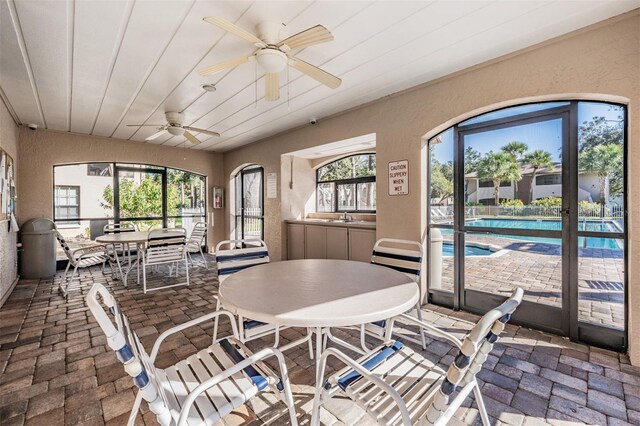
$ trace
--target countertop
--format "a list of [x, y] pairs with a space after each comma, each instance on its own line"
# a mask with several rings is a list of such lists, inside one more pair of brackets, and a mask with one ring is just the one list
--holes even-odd
[[286, 223], [299, 224], [315, 225], [337, 227], [354, 228], [369, 229], [376, 230], [376, 222], [368, 221], [353, 221], [347, 222], [339, 221], [332, 219], [312, 219], [301, 219], [297, 220], [291, 219], [285, 220]]

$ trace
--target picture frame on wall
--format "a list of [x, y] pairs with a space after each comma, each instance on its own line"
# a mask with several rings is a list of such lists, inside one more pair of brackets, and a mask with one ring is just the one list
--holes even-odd
[[222, 209], [224, 206], [224, 188], [220, 187], [214, 187], [213, 190], [213, 208], [216, 209]]

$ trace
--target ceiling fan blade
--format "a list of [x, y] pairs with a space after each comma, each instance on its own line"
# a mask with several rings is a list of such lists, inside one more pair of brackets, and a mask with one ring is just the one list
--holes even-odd
[[279, 48], [285, 45], [290, 49], [298, 49], [321, 43], [332, 41], [334, 38], [330, 31], [321, 25], [317, 25], [285, 39], [280, 42], [275, 46]]
[[207, 22], [217, 26], [224, 30], [236, 35], [259, 47], [266, 47], [267, 45], [261, 40], [253, 34], [239, 27], [232, 23], [221, 18], [215, 17], [206, 17], [202, 19]]
[[195, 145], [200, 144], [200, 142], [193, 134], [188, 131], [185, 131], [183, 135], [184, 135], [186, 139], [190, 141], [191, 143]]
[[166, 133], [167, 133], [167, 130], [165, 129], [163, 129], [145, 139], [146, 140], [148, 141], [153, 140], [157, 138]]
[[199, 133], [206, 134], [211, 136], [220, 137], [220, 135], [219, 133], [204, 129], [197, 128], [188, 126], [184, 126], [185, 131], [186, 130], [190, 130], [194, 132]]
[[301, 72], [315, 79], [319, 82], [323, 84], [332, 89], [335, 89], [339, 87], [342, 81], [341, 79], [317, 67], [299, 59], [294, 57], [289, 56], [289, 58], [292, 62], [291, 66]]
[[134, 125], [132, 125], [130, 124], [125, 126], [132, 127], [157, 127], [157, 128], [166, 126], [163, 124], [132, 124]]
[[280, 96], [279, 83], [279, 73], [265, 73], [265, 99], [268, 101], [274, 101], [278, 100]]
[[248, 62], [250, 57], [254, 55], [252, 54], [243, 56], [237, 57], [227, 61], [205, 68], [198, 71], [199, 74], [203, 76], [210, 75], [216, 73], [225, 69], [232, 68], [241, 64]]

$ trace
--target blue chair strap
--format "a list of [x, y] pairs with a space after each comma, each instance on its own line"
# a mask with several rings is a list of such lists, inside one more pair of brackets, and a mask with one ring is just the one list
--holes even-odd
[[269, 256], [268, 251], [261, 251], [257, 252], [241, 253], [236, 253], [227, 255], [223, 254], [216, 256], [216, 262], [225, 262], [237, 260], [244, 260], [264, 258]]
[[[263, 390], [268, 384], [267, 379], [259, 373], [254, 367], [251, 365], [243, 369], [244, 373], [252, 380], [259, 390]], [[222, 348], [236, 364], [245, 360], [245, 357], [226, 339], [219, 342]]]
[[[362, 364], [365, 369], [369, 371], [378, 366], [404, 347], [403, 343], [399, 341], [396, 341], [391, 344], [386, 346]], [[356, 371], [352, 371], [338, 380], [338, 385], [342, 390], [346, 390], [347, 387], [362, 377], [360, 373]]]
[[392, 259], [407, 261], [412, 262], [421, 263], [421, 256], [413, 256], [397, 254], [374, 250], [373, 252], [373, 256], [384, 257]]
[[381, 266], [387, 267], [398, 271], [401, 272], [418, 276], [420, 275], [420, 269], [413, 269], [394, 265], [377, 263], [376, 262], [372, 262], [372, 263], [377, 264]]
[[246, 329], [251, 329], [260, 326], [265, 325], [265, 323], [259, 321], [253, 320], [245, 320], [243, 323], [243, 328]]

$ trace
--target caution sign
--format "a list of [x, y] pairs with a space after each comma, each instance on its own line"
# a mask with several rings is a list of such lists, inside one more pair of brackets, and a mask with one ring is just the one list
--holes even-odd
[[400, 160], [400, 161], [389, 162], [389, 196], [405, 195], [409, 194], [409, 179], [408, 160]]

